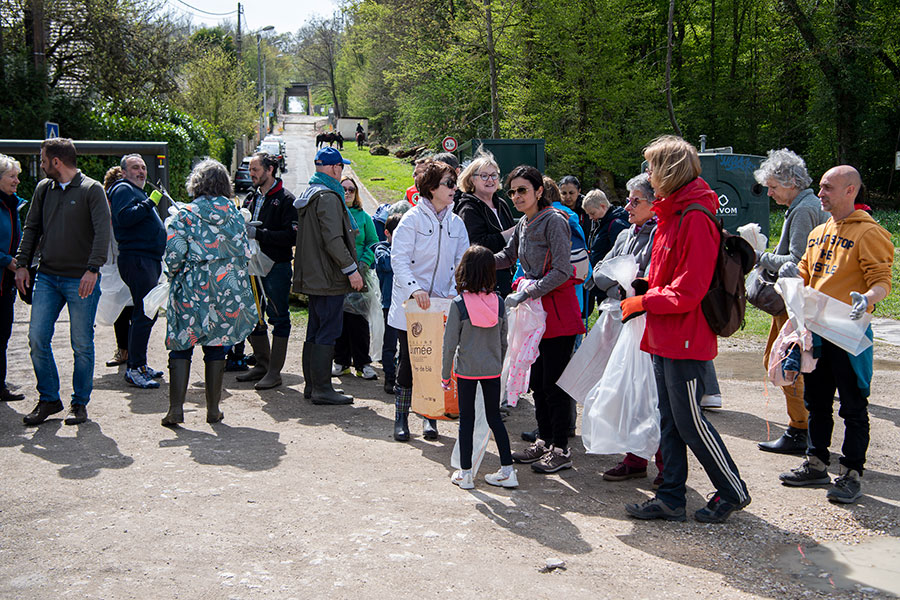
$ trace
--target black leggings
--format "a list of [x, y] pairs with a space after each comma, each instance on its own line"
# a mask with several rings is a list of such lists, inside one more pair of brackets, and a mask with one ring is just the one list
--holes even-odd
[[396, 384], [400, 387], [412, 389], [413, 383], [411, 364], [409, 353], [408, 340], [408, 336], [407, 331], [395, 328], [398, 334], [399, 348], [399, 362], [396, 375]]
[[499, 411], [500, 399], [500, 377], [485, 379], [469, 379], [457, 377], [459, 409], [459, 424], [460, 465], [463, 470], [468, 470], [472, 469], [473, 436], [475, 417], [476, 384], [481, 383], [484, 400], [485, 415], [497, 445], [502, 466], [513, 465], [508, 434]]

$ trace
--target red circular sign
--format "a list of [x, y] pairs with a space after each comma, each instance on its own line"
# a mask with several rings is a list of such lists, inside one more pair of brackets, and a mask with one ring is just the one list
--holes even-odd
[[458, 145], [457, 140], [450, 136], [446, 136], [442, 141], [441, 145], [443, 149], [447, 152], [453, 152], [457, 149]]

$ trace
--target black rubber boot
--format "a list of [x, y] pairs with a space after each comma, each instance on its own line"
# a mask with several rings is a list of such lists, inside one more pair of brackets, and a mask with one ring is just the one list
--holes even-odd
[[539, 436], [539, 432], [538, 428], [533, 429], [535, 430], [530, 431], [522, 432], [521, 437], [524, 441], [531, 443], [535, 443]]
[[395, 393], [394, 389], [395, 385], [395, 378], [391, 377], [392, 378], [385, 377], [384, 388], [385, 393], [389, 395], [394, 395]]
[[437, 440], [439, 436], [437, 428], [437, 423], [435, 419], [431, 419], [425, 418], [423, 421], [423, 435], [424, 439], [429, 440]]
[[247, 339], [253, 349], [256, 360], [256, 364], [248, 371], [237, 376], [236, 380], [240, 382], [247, 382], [260, 380], [266, 375], [268, 371], [271, 352], [267, 335], [264, 333], [261, 335], [251, 335]]
[[408, 412], [401, 414], [396, 414], [395, 417], [393, 436], [396, 441], [404, 442], [409, 440]]
[[223, 412], [219, 409], [219, 405], [222, 395], [225, 364], [226, 360], [213, 361], [205, 362], [205, 384], [207, 407], [207, 423], [214, 423], [222, 421], [224, 417]]
[[334, 352], [334, 346], [318, 344], [306, 343], [306, 351], [309, 355], [309, 374], [312, 379], [312, 384], [311, 400], [313, 404], [322, 405], [344, 405], [353, 403], [353, 397], [339, 393], [333, 388], [331, 380], [331, 371]]
[[807, 430], [805, 430], [789, 427], [779, 439], [771, 441], [758, 443], [759, 449], [768, 452], [792, 455], [802, 455], [806, 453], [807, 447]]
[[304, 398], [309, 400], [312, 396], [312, 379], [310, 375], [309, 366], [310, 347], [312, 344], [308, 342], [304, 342], [301, 361], [302, 365], [302, 372], [304, 380]]
[[409, 432], [408, 417], [411, 404], [412, 388], [405, 388], [398, 385], [395, 388], [395, 415], [394, 432], [393, 436], [396, 441], [404, 442], [409, 440]]
[[191, 359], [173, 359], [169, 358], [169, 411], [161, 421], [162, 426], [174, 426], [184, 422], [183, 408], [190, 375]]
[[273, 336], [267, 372], [264, 377], [255, 384], [255, 389], [260, 390], [275, 388], [282, 384], [281, 371], [285, 363], [288, 341], [288, 337], [281, 337]]

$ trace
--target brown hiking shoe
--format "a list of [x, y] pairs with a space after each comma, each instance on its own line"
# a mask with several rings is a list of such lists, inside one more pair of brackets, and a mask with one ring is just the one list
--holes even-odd
[[514, 452], [512, 454], [513, 461], [515, 462], [524, 464], [533, 463], [541, 459], [550, 449], [544, 444], [543, 440], [537, 439], [534, 443], [523, 450]]
[[562, 449], [554, 447], [540, 458], [541, 459], [532, 464], [532, 470], [538, 473], [542, 473], [547, 474], [554, 473], [563, 469], [567, 469], [572, 467], [571, 453], [568, 449], [564, 451]]

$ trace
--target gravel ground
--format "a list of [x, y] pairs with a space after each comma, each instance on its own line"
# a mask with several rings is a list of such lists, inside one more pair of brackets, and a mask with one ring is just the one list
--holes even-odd
[[[261, 393], [228, 377], [223, 424], [205, 424], [202, 389], [191, 387], [184, 428], [169, 430], [158, 425], [167, 404], [167, 390], [147, 391], [126, 387], [121, 370], [102, 366], [115, 349], [111, 328], [98, 328], [96, 382], [87, 424], [71, 428], [54, 418], [38, 428], [24, 428], [20, 417], [32, 408], [34, 379], [27, 353], [27, 310], [20, 304], [10, 349], [10, 381], [20, 385], [28, 400], [0, 406], [0, 447], [4, 492], [0, 510], [0, 598], [198, 598], [417, 597], [447, 593], [463, 598], [505, 597], [638, 598], [868, 598], [896, 594], [900, 477], [895, 448], [900, 448], [898, 388], [900, 361], [896, 348], [879, 345], [871, 408], [872, 438], [862, 500], [851, 506], [829, 505], [822, 489], [795, 489], [779, 486], [776, 474], [798, 464], [798, 458], [759, 453], [755, 442], [782, 433], [785, 417], [781, 391], [764, 385], [758, 340], [723, 341], [717, 364], [726, 407], [708, 415], [722, 435], [748, 483], [754, 502], [723, 525], [641, 522], [627, 518], [622, 505], [650, 496], [650, 478], [617, 483], [603, 482], [599, 475], [620, 457], [584, 455], [579, 439], [574, 439], [575, 469], [541, 477], [520, 466], [518, 491], [492, 489], [480, 479], [472, 492], [461, 491], [448, 482], [456, 425], [442, 422], [439, 441], [424, 442], [416, 420], [410, 444], [391, 441], [393, 403], [377, 383], [344, 376], [341, 383], [358, 398], [351, 407], [316, 407], [303, 400], [299, 360], [301, 331], [294, 331], [283, 388]], [[54, 343], [66, 397], [70, 392], [71, 355], [64, 312]], [[699, 509], [712, 489], [701, 468], [692, 458], [688, 510]], [[525, 402], [506, 421], [513, 438], [533, 425], [533, 409]], [[151, 363], [160, 367], [165, 363], [162, 321], [151, 339]], [[482, 474], [499, 463], [492, 444]], [[203, 377], [199, 360], [194, 365], [194, 382]], [[835, 440], [842, 440], [842, 425], [836, 425]]]

